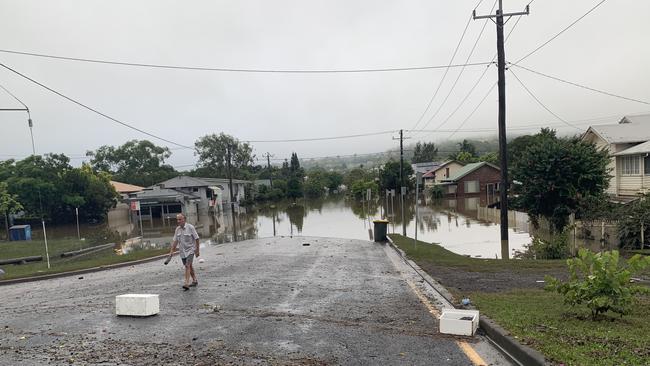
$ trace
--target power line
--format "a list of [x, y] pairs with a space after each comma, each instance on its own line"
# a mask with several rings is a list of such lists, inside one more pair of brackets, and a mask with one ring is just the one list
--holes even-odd
[[[433, 101], [437, 95], [448, 73], [449, 69], [448, 67], [444, 73], [434, 93], [430, 99], [424, 111], [419, 118], [416, 123], [412, 128], [413, 130], [419, 125], [426, 114], [429, 110]], [[470, 17], [467, 22], [450, 60], [448, 65], [451, 65], [457, 53], [464, 38], [470, 23], [471, 23], [472, 18]], [[483, 0], [477, 4], [478, 7]]]
[[246, 140], [242, 139], [241, 142], [256, 143], [276, 143], [297, 142], [316, 141], [345, 139], [361, 137], [372, 136], [387, 134], [391, 134], [396, 132], [394, 129], [389, 131], [384, 131], [367, 133], [359, 134], [338, 136], [326, 137], [306, 138], [290, 139], [268, 140]]
[[[487, 65], [485, 69], [478, 79], [474, 84], [458, 105], [443, 122], [439, 127], [447, 123], [460, 109], [465, 103], [472, 94], [487, 73], [487, 72], [497, 57], [497, 54], [495, 53], [492, 59], [492, 64]], [[452, 134], [447, 138], [451, 138], [457, 131], [458, 133], [460, 127], [462, 127], [482, 104], [487, 97], [490, 92], [486, 95], [476, 107], [470, 114], [469, 117], [464, 120], [457, 129], [452, 132]], [[507, 42], [514, 30], [517, 26], [522, 18], [523, 17], [517, 17], [515, 24], [511, 28], [506, 37], [503, 43]], [[529, 5], [535, 0], [532, 0], [527, 4]], [[495, 87], [493, 85], [491, 89]]]
[[484, 102], [491, 93], [497, 84], [497, 82], [495, 82], [477, 105], [468, 116], [451, 134], [447, 139], [451, 139], [465, 124], [475, 113]]
[[623, 96], [600, 90], [583, 85], [573, 82], [556, 77], [536, 71], [526, 67], [519, 65], [515, 64], [511, 64], [511, 66], [517, 67], [538, 75], [558, 81], [564, 83], [595, 92], [617, 98], [621, 99], [635, 102], [643, 104], [650, 105], [650, 102], [645, 101], [637, 99], [630, 98]]
[[378, 68], [342, 69], [261, 69], [208, 67], [188, 66], [158, 64], [126, 62], [96, 59], [62, 56], [29, 52], [24, 52], [5, 49], [0, 49], [0, 52], [28, 56], [69, 61], [137, 67], [164, 69], [200, 71], [233, 72], [246, 73], [282, 73], [305, 74], [347, 73], [391, 72], [439, 69], [446, 69], [459, 67], [485, 65], [485, 62], [469, 64], [432, 65], [424, 66], [400, 67]]
[[139, 132], [146, 135], [157, 139], [177, 146], [186, 148], [193, 149], [193, 148], [158, 136], [128, 124], [101, 112], [59, 92], [35, 80], [0, 62], [0, 66], [45, 89], [73, 103], [78, 105], [103, 117], [119, 124], [123, 126]]
[[576, 129], [580, 131], [584, 131], [584, 129], [579, 128], [571, 124], [562, 118], [552, 111], [535, 96], [531, 90], [527, 87], [526, 86], [510, 68], [509, 70], [511, 73], [520, 84], [537, 103], [556, 118], [567, 125]]
[[558, 33], [527, 54], [514, 63], [515, 65], [532, 55], [558, 37], [572, 27], [581, 20], [597, 8], [607, 0], [602, 0], [598, 3], [588, 11], [573, 22], [563, 29]]
[[25, 110], [29, 112], [29, 109], [26, 104], [22, 102], [19, 98], [6, 88], [2, 85], [0, 83], [0, 88], [1, 88], [8, 94], [21, 104], [25, 109]]
[[[446, 103], [455, 88], [465, 69], [466, 68], [462, 68], [456, 79], [452, 85], [448, 93], [436, 111], [429, 119], [423, 128], [427, 127], [439, 113]], [[484, 32], [488, 22], [488, 19], [486, 19], [480, 32], [470, 52], [467, 57], [466, 62], [470, 59], [474, 52]], [[448, 120], [448, 119], [438, 125], [436, 128], [442, 127]], [[498, 0], [495, 1], [490, 11], [491, 12], [496, 5]], [[483, 71], [486, 72], [487, 70]]]

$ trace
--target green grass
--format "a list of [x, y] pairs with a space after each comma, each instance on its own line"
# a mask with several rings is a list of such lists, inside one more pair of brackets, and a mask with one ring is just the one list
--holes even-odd
[[[622, 318], [609, 313], [599, 321], [592, 321], [587, 307], [570, 308], [564, 305], [562, 298], [559, 294], [531, 288], [498, 292], [464, 292], [478, 309], [510, 332], [522, 343], [527, 344], [543, 353], [547, 357], [557, 364], [574, 365], [650, 365], [650, 297], [643, 297], [635, 304], [633, 313]], [[566, 264], [565, 260], [530, 260], [526, 259], [506, 260], [469, 258], [449, 251], [437, 245], [419, 242], [415, 246], [412, 239], [397, 235], [389, 235], [396, 245], [406, 252], [407, 256], [416, 262], [421, 268], [434, 270], [440, 267], [451, 267], [459, 271], [472, 272], [497, 272], [528, 273], [547, 270], [565, 271]], [[458, 295], [458, 290], [448, 288], [453, 294]]]
[[648, 297], [641, 298], [634, 308], [633, 313], [622, 318], [611, 313], [597, 321], [590, 320], [590, 311], [585, 307], [572, 309], [564, 306], [560, 295], [540, 290], [519, 290], [503, 293], [475, 293], [470, 296], [479, 310], [508, 330], [522, 342], [538, 350], [555, 362], [569, 365], [650, 365], [650, 301]]
[[73, 239], [48, 241], [51, 268], [48, 270], [45, 255], [44, 241], [0, 242], [0, 259], [4, 259], [43, 255], [43, 262], [32, 262], [22, 265], [3, 265], [2, 269], [6, 272], [0, 279], [3, 280], [59, 273], [143, 259], [167, 253], [169, 248], [142, 250], [136, 250], [124, 255], [117, 255], [111, 247], [95, 252], [70, 258], [61, 258], [60, 253], [91, 247], [90, 243]]
[[567, 263], [563, 260], [532, 260], [522, 259], [510, 260], [490, 259], [472, 258], [454, 253], [436, 244], [432, 244], [419, 241], [414, 246], [413, 239], [396, 234], [389, 234], [390, 237], [399, 248], [405, 251], [408, 257], [414, 260], [419, 264], [425, 264], [439, 266], [450, 267], [473, 272], [487, 272], [510, 271], [514, 272], [535, 270], [558, 269], [564, 269]]

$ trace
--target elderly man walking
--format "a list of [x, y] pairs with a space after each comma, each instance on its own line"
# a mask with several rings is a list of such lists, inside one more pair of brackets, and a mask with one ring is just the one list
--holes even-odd
[[[181, 259], [185, 269], [185, 279], [184, 284], [182, 287], [185, 292], [191, 287], [196, 287], [198, 283], [193, 266], [193, 259], [200, 256], [199, 245], [199, 237], [195, 228], [192, 224], [186, 223], [186, 217], [182, 214], [178, 214], [177, 217], [178, 225], [175, 231], [174, 237], [170, 253], [170, 258], [177, 246], [178, 246]], [[191, 277], [192, 281], [190, 284], [190, 278]]]

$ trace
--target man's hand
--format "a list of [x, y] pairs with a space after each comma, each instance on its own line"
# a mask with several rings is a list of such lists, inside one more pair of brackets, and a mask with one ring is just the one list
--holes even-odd
[[200, 255], [200, 251], [197, 249], [195, 252], [196, 257], [198, 258]]

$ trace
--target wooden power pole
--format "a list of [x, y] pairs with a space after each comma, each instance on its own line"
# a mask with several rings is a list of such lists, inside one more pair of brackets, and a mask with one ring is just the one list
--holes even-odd
[[473, 16], [474, 20], [492, 18], [496, 18], [497, 36], [498, 70], [499, 109], [498, 114], [499, 148], [499, 157], [501, 170], [500, 189], [500, 218], [501, 240], [501, 253], [502, 259], [509, 259], [508, 220], [507, 199], [508, 183], [507, 148], [506, 139], [506, 100], [505, 77], [505, 58], [504, 35], [504, 17], [520, 16], [529, 14], [529, 6], [527, 5], [524, 12], [520, 12], [503, 14], [502, 0], [499, 0], [499, 7], [494, 15], [489, 15], [477, 16], [474, 9]]

